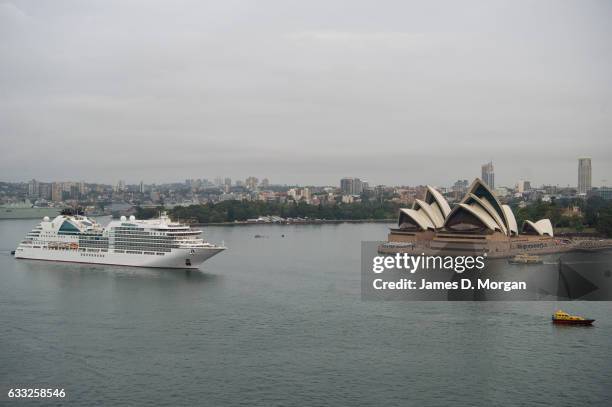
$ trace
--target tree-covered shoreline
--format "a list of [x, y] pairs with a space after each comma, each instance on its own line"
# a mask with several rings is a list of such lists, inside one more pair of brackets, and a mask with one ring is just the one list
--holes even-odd
[[[390, 202], [378, 203], [359, 203], [323, 205], [310, 205], [303, 202], [289, 202], [285, 203], [258, 201], [226, 201], [218, 203], [211, 203], [199, 205], [177, 206], [167, 211], [172, 218], [188, 220], [198, 223], [218, 223], [244, 221], [262, 216], [277, 216], [285, 218], [303, 218], [329, 220], [372, 220], [393, 219], [397, 217], [399, 205]], [[154, 208], [146, 208], [136, 207], [136, 217], [145, 219], [157, 216], [162, 207]]]
[[[518, 205], [512, 205], [519, 228], [525, 220], [530, 220], [535, 221], [546, 218], [550, 220], [555, 229], [563, 229], [578, 232], [582, 232], [586, 229], [593, 229], [603, 236], [612, 237], [612, 201], [608, 201], [598, 197], [590, 197], [586, 199], [561, 200], [557, 201], [549, 202], [538, 201], [524, 207], [518, 207]], [[576, 208], [578, 211], [575, 216], [567, 209]]]
[[[173, 207], [167, 210], [172, 218], [203, 224], [240, 222], [264, 216], [278, 216], [284, 218], [303, 218], [340, 221], [345, 220], [373, 220], [396, 219], [401, 205], [390, 201], [381, 202], [336, 203], [329, 205], [310, 205], [303, 202], [288, 202], [244, 201], [230, 200], [217, 203]], [[549, 202], [537, 201], [523, 207], [512, 204], [519, 228], [525, 220], [535, 221], [545, 218], [550, 219], [554, 228], [578, 232], [591, 229], [606, 237], [612, 237], [612, 201], [607, 201], [597, 197], [591, 197], [586, 200], [558, 201]], [[157, 216], [164, 207], [148, 208], [136, 207], [137, 218], [145, 219]], [[579, 216], [571, 216], [567, 210], [572, 207], [579, 208]]]

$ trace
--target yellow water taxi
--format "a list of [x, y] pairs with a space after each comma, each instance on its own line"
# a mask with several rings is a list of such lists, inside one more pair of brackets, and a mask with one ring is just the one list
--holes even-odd
[[592, 319], [588, 319], [578, 316], [574, 316], [558, 309], [552, 316], [552, 321], [554, 324], [577, 325], [590, 325], [596, 320]]

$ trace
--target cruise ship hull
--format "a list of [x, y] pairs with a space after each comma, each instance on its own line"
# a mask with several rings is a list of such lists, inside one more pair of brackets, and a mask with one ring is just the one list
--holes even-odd
[[125, 253], [103, 252], [94, 253], [75, 250], [44, 250], [36, 248], [20, 247], [15, 251], [15, 257], [21, 259], [42, 260], [49, 261], [79, 263], [141, 267], [185, 269], [198, 269], [201, 264], [208, 259], [226, 249], [222, 247], [215, 247], [191, 249], [175, 249], [162, 255], [129, 254]]

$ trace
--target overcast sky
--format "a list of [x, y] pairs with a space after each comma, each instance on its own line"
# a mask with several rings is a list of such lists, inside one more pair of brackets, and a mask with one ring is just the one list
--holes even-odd
[[577, 157], [585, 155], [593, 158], [593, 184], [612, 183], [612, 1], [336, 1], [332, 0], [272, 1], [110, 1], [0, 1], [0, 180], [81, 180], [114, 183], [118, 180], [160, 182], [215, 176], [269, 178], [272, 183], [338, 184], [340, 176], [356, 176], [375, 184], [421, 184], [448, 185], [460, 178], [480, 176], [480, 164], [493, 159], [497, 185], [512, 185], [521, 178], [536, 184], [577, 184]]

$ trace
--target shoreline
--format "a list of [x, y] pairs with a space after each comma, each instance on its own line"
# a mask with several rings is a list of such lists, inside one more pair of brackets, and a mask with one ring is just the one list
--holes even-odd
[[224, 222], [198, 223], [191, 223], [190, 226], [198, 227], [211, 226], [250, 226], [273, 225], [289, 226], [292, 225], [312, 225], [329, 224], [352, 223], [395, 223], [396, 219], [338, 219], [330, 220], [319, 219], [315, 220], [292, 221], [274, 222], [250, 222], [246, 221]]

